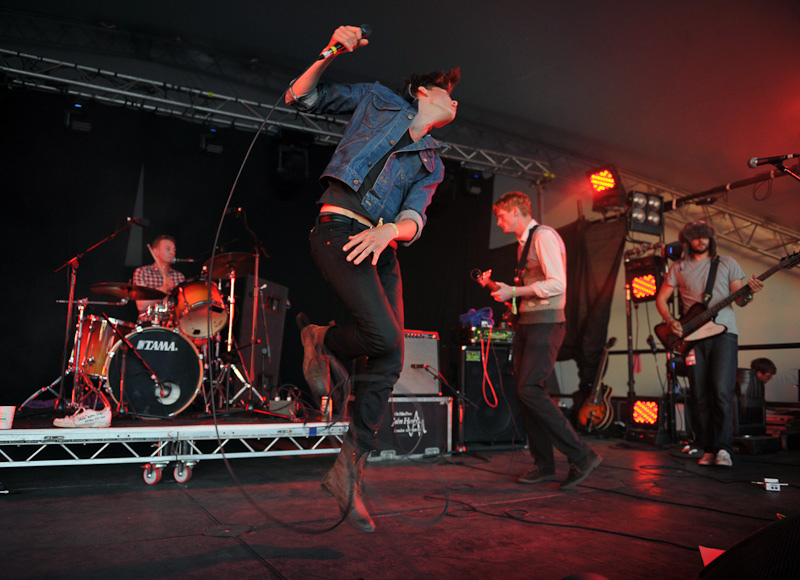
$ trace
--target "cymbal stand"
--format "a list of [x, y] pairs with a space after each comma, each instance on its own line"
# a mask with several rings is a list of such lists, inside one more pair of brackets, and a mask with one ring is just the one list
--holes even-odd
[[59, 389], [56, 406], [60, 403], [63, 407], [63, 386], [65, 377], [67, 373], [67, 352], [70, 337], [73, 311], [72, 311], [74, 300], [77, 275], [77, 270], [79, 266], [79, 259], [106, 242], [112, 239], [121, 232], [130, 227], [136, 223], [129, 217], [125, 224], [117, 228], [114, 232], [88, 248], [68, 260], [52, 272], [56, 273], [68, 265], [70, 266], [70, 278], [69, 293], [66, 323], [66, 328], [63, 352], [62, 353], [61, 375], [58, 381], [59, 385]]
[[[212, 393], [217, 390], [223, 398], [224, 404], [224, 409], [229, 409], [236, 401], [240, 400], [245, 392], [249, 391], [251, 398], [257, 399], [260, 405], [265, 405], [266, 399], [257, 390], [253, 388], [246, 375], [246, 368], [243, 372], [233, 361], [225, 362], [219, 357], [214, 361], [218, 364], [219, 371], [216, 376], [215, 385], [212, 385]], [[229, 386], [234, 376], [242, 383], [242, 387], [231, 397]], [[235, 349], [236, 354], [238, 355], [243, 368], [244, 364], [239, 349]]]

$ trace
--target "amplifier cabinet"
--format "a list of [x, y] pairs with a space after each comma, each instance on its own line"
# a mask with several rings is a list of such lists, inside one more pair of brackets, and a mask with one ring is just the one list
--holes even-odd
[[477, 345], [461, 346], [459, 365], [459, 391], [463, 398], [457, 405], [456, 437], [459, 450], [473, 450], [481, 448], [493, 448], [526, 447], [526, 437], [516, 395], [512, 347], [508, 345], [492, 344], [488, 350]]
[[441, 392], [439, 381], [435, 373], [439, 371], [439, 335], [435, 332], [410, 330], [404, 330], [404, 341], [405, 353], [403, 367], [400, 376], [393, 388], [393, 396], [440, 396]]
[[436, 456], [450, 452], [452, 448], [452, 397], [390, 397], [384, 418], [378, 432], [379, 448], [370, 454], [369, 461], [389, 460], [404, 457], [414, 458]]

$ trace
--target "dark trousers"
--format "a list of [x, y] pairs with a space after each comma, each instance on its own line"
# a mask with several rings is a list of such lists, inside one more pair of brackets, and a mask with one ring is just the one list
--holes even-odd
[[516, 330], [514, 342], [514, 351], [517, 395], [530, 449], [530, 453], [538, 467], [544, 470], [553, 470], [555, 466], [553, 446], [565, 455], [570, 463], [575, 463], [588, 455], [591, 450], [578, 436], [564, 415], [549, 395], [546, 388], [547, 379], [552, 374], [558, 352], [565, 335], [565, 323], [543, 323], [541, 324], [520, 324]]
[[312, 256], [325, 278], [342, 301], [354, 319], [354, 324], [345, 326], [335, 325], [325, 335], [325, 346], [342, 362], [356, 361], [358, 367], [353, 386], [354, 399], [351, 411], [350, 435], [363, 451], [377, 449], [377, 435], [389, 397], [402, 369], [404, 341], [404, 317], [401, 273], [394, 248], [387, 247], [382, 253], [376, 267], [371, 264], [371, 257], [356, 265], [346, 260], [347, 253], [341, 250], [351, 236], [368, 228], [354, 219], [349, 222], [334, 221], [316, 224], [310, 235]]
[[692, 393], [695, 443], [706, 452], [715, 452], [721, 449], [733, 453], [734, 419], [734, 395], [738, 362], [738, 334], [725, 333], [701, 340], [694, 344], [696, 364], [686, 366]]

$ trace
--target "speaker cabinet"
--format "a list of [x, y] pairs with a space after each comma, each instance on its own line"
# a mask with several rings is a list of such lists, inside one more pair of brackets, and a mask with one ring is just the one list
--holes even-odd
[[251, 336], [252, 332], [254, 284], [252, 274], [245, 279], [237, 280], [237, 285], [244, 284], [243, 299], [239, 310], [240, 320], [238, 342], [246, 368], [249, 373], [252, 351], [254, 350], [254, 376], [252, 380], [253, 385], [263, 396], [270, 397], [270, 390], [278, 386], [280, 382], [279, 375], [285, 319], [288, 300], [288, 288], [260, 278], [258, 280], [258, 296], [257, 301], [255, 346], [251, 349]]
[[393, 388], [393, 396], [440, 396], [440, 385], [437, 376], [439, 369], [439, 335], [435, 332], [404, 330], [404, 342], [405, 352], [403, 368], [400, 376]]
[[457, 401], [458, 417], [456, 439], [461, 450], [466, 450], [490, 447], [497, 448], [524, 447], [527, 441], [516, 396], [512, 346], [508, 345], [490, 346], [485, 361], [479, 345], [461, 347], [459, 366], [459, 390], [464, 400]]

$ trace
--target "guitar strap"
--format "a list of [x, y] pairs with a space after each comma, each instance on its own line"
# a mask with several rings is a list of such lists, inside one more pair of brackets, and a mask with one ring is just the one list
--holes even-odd
[[523, 275], [534, 233], [540, 224], [537, 224], [529, 230], [529, 234], [519, 259], [515, 273], [514, 281], [516, 286], [524, 285], [523, 282]]
[[719, 263], [719, 256], [715, 256], [712, 260], [703, 297], [703, 306], [707, 309], [713, 294], [713, 288]]

